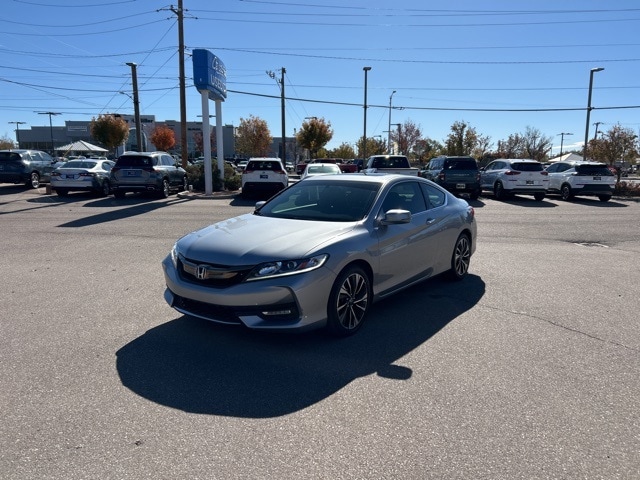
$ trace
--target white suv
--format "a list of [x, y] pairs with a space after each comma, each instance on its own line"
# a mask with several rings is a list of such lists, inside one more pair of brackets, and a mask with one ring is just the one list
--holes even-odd
[[536, 201], [541, 201], [545, 197], [549, 182], [548, 174], [541, 163], [537, 161], [529, 159], [497, 159], [481, 169], [481, 177], [480, 181], [482, 191], [492, 191], [496, 199], [500, 200], [505, 199], [515, 194], [522, 194], [533, 195]]
[[549, 175], [549, 180], [548, 193], [559, 193], [563, 200], [571, 200], [575, 195], [597, 196], [601, 202], [605, 202], [611, 199], [616, 183], [616, 177], [604, 163], [584, 161], [568, 161], [564, 162], [560, 161], [548, 166], [546, 170]]
[[276, 158], [261, 157], [259, 158], [250, 158], [246, 166], [242, 172], [242, 193], [243, 197], [248, 197], [253, 194], [266, 193], [273, 194], [287, 187], [288, 183], [288, 175], [280, 159]]

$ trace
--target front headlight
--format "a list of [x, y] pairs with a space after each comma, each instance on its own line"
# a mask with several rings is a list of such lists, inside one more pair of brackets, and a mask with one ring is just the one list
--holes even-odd
[[256, 266], [246, 277], [246, 281], [251, 281], [298, 274], [311, 271], [321, 267], [329, 257], [328, 253], [315, 256], [301, 259], [267, 262]]
[[178, 255], [177, 243], [175, 243], [172, 248], [170, 252], [171, 260], [174, 267], [175, 268], [177, 268], [178, 264]]

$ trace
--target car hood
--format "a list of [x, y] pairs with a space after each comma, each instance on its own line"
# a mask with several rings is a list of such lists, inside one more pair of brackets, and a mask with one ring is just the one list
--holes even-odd
[[354, 223], [343, 223], [280, 219], [249, 214], [245, 214], [209, 226], [189, 234], [178, 241], [179, 252], [191, 260], [226, 265], [248, 265], [272, 260], [302, 258], [312, 253], [322, 253], [317, 250], [324, 244], [330, 243], [337, 237], [345, 235], [354, 230]]

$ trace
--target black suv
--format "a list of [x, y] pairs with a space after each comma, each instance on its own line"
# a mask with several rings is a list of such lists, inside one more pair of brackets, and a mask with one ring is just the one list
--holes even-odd
[[454, 194], [467, 194], [471, 199], [476, 200], [479, 196], [481, 191], [480, 184], [480, 174], [477, 162], [473, 157], [465, 156], [441, 156], [431, 159], [427, 167], [420, 172], [421, 176], [436, 183]]
[[0, 150], [0, 183], [13, 183], [18, 184], [22, 183], [31, 188], [38, 188], [42, 182], [48, 182], [50, 179], [50, 175], [54, 168], [54, 159], [48, 153], [36, 150], [14, 149], [10, 150]]
[[127, 192], [153, 192], [164, 198], [168, 197], [171, 191], [185, 191], [188, 187], [187, 172], [179, 166], [171, 155], [165, 152], [126, 152], [119, 157], [111, 170], [110, 177], [111, 190], [116, 198], [123, 198]]

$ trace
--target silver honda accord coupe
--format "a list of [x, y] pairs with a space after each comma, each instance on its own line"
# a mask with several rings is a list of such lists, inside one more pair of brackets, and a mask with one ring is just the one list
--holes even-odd
[[162, 264], [167, 288], [164, 297], [168, 304], [181, 313], [220, 323], [243, 325], [252, 329], [275, 330], [300, 330], [323, 327], [336, 336], [352, 335], [361, 327], [373, 303], [416, 283], [443, 273], [458, 281], [466, 275], [476, 246], [477, 227], [473, 209], [465, 200], [457, 198], [435, 184], [420, 177], [378, 174], [343, 174], [343, 175], [311, 177], [293, 184], [266, 202], [257, 203], [254, 212], [222, 221], [186, 235], [177, 241]]

